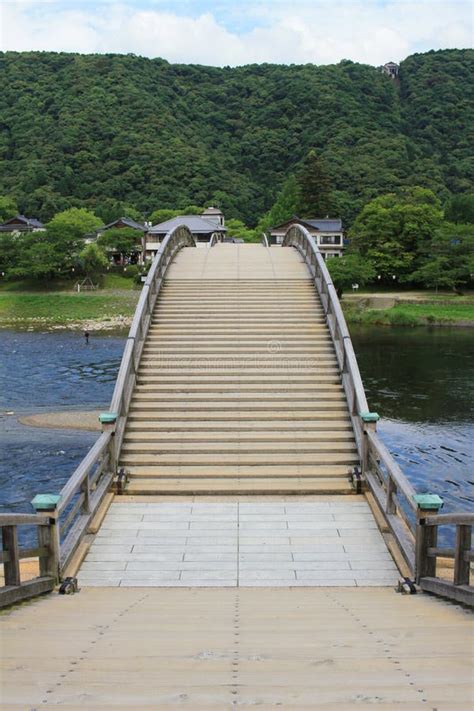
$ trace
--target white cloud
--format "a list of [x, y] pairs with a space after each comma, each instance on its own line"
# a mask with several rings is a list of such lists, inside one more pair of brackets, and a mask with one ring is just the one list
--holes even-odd
[[417, 0], [413, 2], [401, 0], [333, 0], [278, 2], [267, 0], [232, 4], [232, 14], [240, 11], [245, 20], [246, 32], [229, 30], [225, 3], [218, 6], [219, 17], [210, 11], [184, 14], [184, 7], [193, 8], [192, 3], [180, 8], [180, 14], [166, 10], [159, 4], [146, 5], [99, 1], [80, 5], [50, 0], [5, 2], [0, 0], [1, 46], [4, 50], [38, 50], [134, 53], [151, 57], [162, 57], [173, 62], [197, 63], [215, 65], [238, 65], [255, 62], [301, 63], [312, 62], [319, 64], [336, 62], [345, 58], [377, 65], [389, 59], [400, 60], [412, 52], [438, 48], [471, 46], [473, 37], [472, 3], [467, 0]]

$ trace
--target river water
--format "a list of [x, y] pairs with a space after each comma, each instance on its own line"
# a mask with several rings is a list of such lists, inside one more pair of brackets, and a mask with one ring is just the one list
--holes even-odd
[[[437, 493], [445, 499], [445, 511], [474, 509], [474, 473], [472, 468], [474, 433], [474, 329], [409, 329], [352, 327], [352, 335], [370, 406], [382, 416], [379, 433], [417, 489]], [[0, 510], [30, 511], [29, 502], [36, 493], [57, 493], [95, 439], [96, 433], [38, 429], [19, 425], [16, 416], [44, 410], [108, 408], [125, 340], [123, 336], [92, 336], [88, 346], [80, 333], [61, 332], [51, 333], [7, 331], [0, 331]]]

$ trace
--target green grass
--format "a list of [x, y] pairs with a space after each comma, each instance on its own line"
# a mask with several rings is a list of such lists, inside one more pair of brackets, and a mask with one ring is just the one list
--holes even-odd
[[73, 292], [28, 293], [4, 292], [0, 293], [0, 323], [7, 324], [17, 322], [39, 321], [58, 324], [72, 321], [91, 320], [106, 320], [120, 315], [127, 316], [133, 315], [138, 299], [139, 291], [117, 290], [113, 292], [90, 292], [78, 294]]
[[116, 273], [109, 273], [103, 276], [101, 288], [108, 289], [120, 289], [131, 290], [137, 286], [132, 278], [128, 278]]
[[446, 303], [408, 303], [398, 304], [388, 309], [368, 309], [352, 305], [343, 301], [344, 312], [347, 320], [350, 323], [395, 325], [412, 326], [431, 324], [439, 324], [474, 323], [474, 301], [470, 299], [463, 299], [454, 303], [450, 301]]

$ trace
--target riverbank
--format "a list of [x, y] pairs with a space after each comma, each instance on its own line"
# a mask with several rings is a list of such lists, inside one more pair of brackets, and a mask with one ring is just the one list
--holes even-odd
[[474, 296], [459, 296], [448, 294], [437, 295], [413, 292], [415, 293], [348, 294], [344, 295], [341, 302], [348, 324], [395, 326], [428, 326], [441, 327], [445, 326], [469, 328], [474, 327]]
[[41, 292], [18, 292], [4, 291], [0, 292], [0, 328], [14, 328], [20, 330], [63, 330], [115, 331], [129, 327], [139, 298], [140, 291], [128, 289], [104, 289], [99, 291], [78, 293], [61, 291]]

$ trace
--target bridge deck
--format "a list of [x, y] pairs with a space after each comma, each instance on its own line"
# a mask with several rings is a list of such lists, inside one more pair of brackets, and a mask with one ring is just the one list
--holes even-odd
[[32, 709], [52, 705], [68, 708], [164, 708], [185, 705], [193, 709], [225, 709], [240, 705], [256, 705], [262, 709], [294, 708], [367, 711], [374, 708], [436, 709], [440, 711], [466, 711], [472, 707], [472, 621], [460, 607], [421, 595], [405, 598], [386, 589], [243, 589], [83, 589], [79, 595], [43, 598], [1, 615], [2, 653], [1, 695], [3, 707]]
[[166, 281], [158, 299], [143, 352], [119, 462], [130, 472], [129, 494], [260, 493], [351, 493], [347, 471], [359, 462], [330, 334], [324, 320], [321, 304], [300, 255], [292, 248], [265, 249], [258, 245], [223, 245], [207, 250], [183, 249], [167, 272]]
[[364, 497], [307, 497], [303, 500], [291, 497], [262, 501], [262, 497], [237, 500], [202, 501], [198, 498], [183, 501], [179, 498], [165, 502], [132, 500], [126, 497], [116, 497], [79, 572], [80, 586], [152, 586], [156, 587], [211, 586], [396, 586], [398, 572]]

